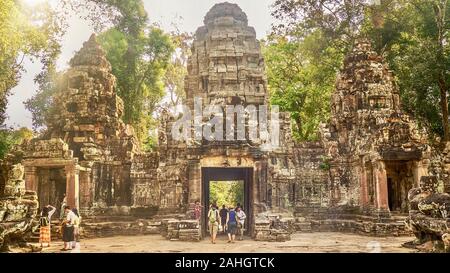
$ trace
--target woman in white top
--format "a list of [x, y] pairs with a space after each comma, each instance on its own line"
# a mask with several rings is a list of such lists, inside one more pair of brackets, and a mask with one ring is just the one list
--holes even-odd
[[63, 236], [64, 248], [60, 250], [64, 251], [71, 250], [72, 248], [72, 243], [74, 240], [74, 224], [77, 218], [78, 217], [74, 214], [69, 206], [65, 206], [66, 219], [63, 222]]

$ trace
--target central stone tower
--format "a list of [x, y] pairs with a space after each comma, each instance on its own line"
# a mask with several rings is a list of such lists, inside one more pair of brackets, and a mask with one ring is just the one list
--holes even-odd
[[[279, 146], [266, 149], [268, 141], [260, 132], [256, 140], [248, 138], [250, 129], [261, 129], [262, 119], [270, 120], [269, 115], [260, 110], [260, 106], [268, 107], [269, 101], [264, 61], [254, 28], [248, 25], [247, 16], [237, 4], [221, 3], [213, 6], [204, 18], [204, 25], [197, 29], [192, 47], [192, 52], [187, 65], [188, 74], [185, 80], [186, 101], [183, 103], [194, 113], [199, 101], [203, 110], [210, 106], [220, 106], [227, 121], [239, 119], [238, 114], [228, 112], [225, 106], [242, 107], [246, 109], [244, 116], [245, 140], [236, 136], [231, 140], [226, 137], [226, 122], [223, 123], [224, 140], [207, 140], [205, 136], [200, 139], [196, 136], [195, 140], [185, 142], [175, 141], [170, 133], [176, 118], [166, 114], [161, 120], [159, 144], [159, 173], [158, 178], [161, 189], [168, 189], [168, 192], [177, 192], [181, 203], [192, 205], [196, 201], [200, 201], [206, 213], [209, 203], [216, 201], [209, 198], [209, 186], [211, 181], [244, 181], [244, 209], [248, 217], [248, 229], [252, 235], [256, 216], [260, 213], [267, 210], [268, 204], [278, 205], [285, 204], [285, 196], [280, 193], [285, 192], [294, 179], [293, 164], [293, 143], [291, 139], [289, 117], [284, 113], [279, 113]], [[249, 122], [249, 106], [257, 110], [259, 124]], [[201, 122], [203, 126], [210, 122], [210, 116], [203, 113]], [[206, 214], [202, 216], [203, 231], [206, 231]], [[268, 132], [272, 133], [268, 122]], [[174, 185], [179, 185], [178, 191]]]
[[221, 3], [214, 5], [204, 18], [204, 25], [197, 29], [192, 49], [192, 56], [188, 62], [188, 76], [186, 80], [186, 87], [187, 103], [192, 105], [194, 97], [202, 97], [205, 103], [210, 104], [214, 103], [237, 104], [252, 104], [257, 105], [267, 103], [267, 85], [264, 70], [264, 62], [254, 28], [249, 26], [246, 15], [237, 4]]

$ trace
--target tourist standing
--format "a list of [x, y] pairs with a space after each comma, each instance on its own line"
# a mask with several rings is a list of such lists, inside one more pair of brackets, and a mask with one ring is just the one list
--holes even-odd
[[236, 232], [237, 224], [236, 212], [233, 207], [230, 207], [230, 209], [227, 216], [227, 225], [228, 239], [229, 237], [228, 243], [234, 243], [235, 241], [235, 236]]
[[39, 239], [40, 245], [42, 248], [44, 243], [47, 243], [47, 247], [50, 247], [51, 237], [51, 218], [54, 213], [56, 210], [56, 208], [50, 205], [48, 205], [42, 209], [39, 222], [40, 226], [40, 234]]
[[214, 245], [215, 243], [218, 229], [219, 225], [219, 221], [220, 217], [219, 218], [219, 213], [216, 206], [212, 204], [208, 213], [209, 225], [210, 233], [211, 237], [211, 241]]
[[223, 205], [222, 208], [219, 213], [220, 214], [222, 230], [225, 235], [226, 232], [226, 221], [228, 213], [228, 210], [227, 210], [225, 205]]
[[79, 214], [77, 209], [75, 208], [73, 208], [72, 211], [76, 216], [75, 220], [74, 221], [74, 240], [72, 244], [72, 248], [76, 248], [76, 243], [79, 242], [80, 232], [81, 217]]
[[236, 211], [237, 221], [237, 232], [240, 237], [239, 240], [243, 240], [243, 235], [244, 227], [246, 216], [246, 215], [242, 208], [241, 207], [237, 207]]
[[63, 226], [63, 236], [64, 248], [60, 250], [66, 251], [72, 249], [72, 243], [74, 240], [74, 224], [76, 220], [77, 216], [75, 214], [70, 208], [69, 206], [65, 206], [64, 210], [66, 215], [66, 217], [62, 224]]

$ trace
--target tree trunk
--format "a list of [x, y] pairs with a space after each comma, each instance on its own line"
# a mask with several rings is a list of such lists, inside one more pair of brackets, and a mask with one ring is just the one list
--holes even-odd
[[298, 116], [294, 118], [295, 122], [298, 132], [299, 136], [303, 139], [306, 137], [303, 135], [302, 124], [303, 124], [301, 118]]

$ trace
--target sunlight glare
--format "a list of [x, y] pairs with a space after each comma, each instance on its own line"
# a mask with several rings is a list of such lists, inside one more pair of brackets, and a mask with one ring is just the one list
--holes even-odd
[[38, 4], [41, 4], [45, 2], [48, 2], [48, 0], [22, 0], [23, 2], [29, 6], [34, 6]]

